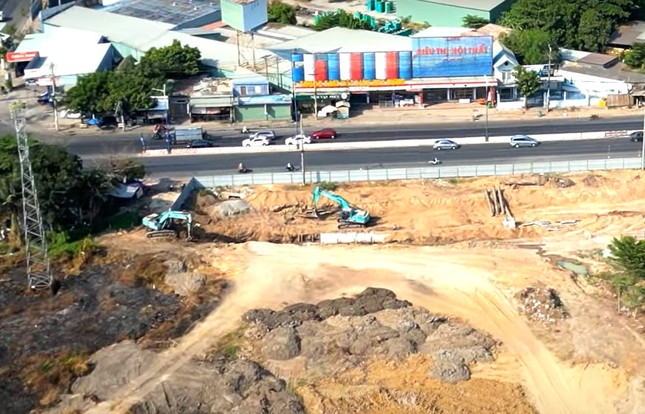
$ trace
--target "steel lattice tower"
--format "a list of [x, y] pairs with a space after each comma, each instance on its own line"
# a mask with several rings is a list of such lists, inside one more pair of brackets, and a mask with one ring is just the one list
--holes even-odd
[[28, 139], [25, 129], [26, 121], [24, 114], [24, 103], [16, 102], [11, 110], [15, 126], [21, 172], [22, 197], [23, 209], [23, 227], [26, 251], [27, 274], [30, 289], [36, 290], [51, 289], [53, 280], [48, 255], [43, 223], [38, 201], [37, 191], [30, 159]]

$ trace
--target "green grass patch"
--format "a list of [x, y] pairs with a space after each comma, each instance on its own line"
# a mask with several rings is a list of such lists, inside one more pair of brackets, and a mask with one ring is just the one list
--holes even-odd
[[57, 258], [62, 256], [75, 257], [81, 254], [87, 254], [97, 248], [95, 241], [91, 237], [87, 237], [77, 240], [71, 240], [68, 234], [64, 232], [51, 232], [47, 234], [48, 244], [48, 252], [50, 257]]
[[328, 182], [324, 181], [326, 182], [321, 182], [316, 185], [322, 190], [329, 191], [333, 191], [337, 189], [338, 187], [337, 183], [333, 182]]
[[244, 341], [244, 335], [248, 326], [245, 324], [239, 327], [235, 330], [229, 333], [220, 339], [216, 345], [213, 353], [217, 356], [223, 356], [229, 359], [233, 359], [237, 358], [239, 352]]
[[129, 211], [125, 211], [115, 215], [108, 219], [107, 228], [109, 230], [115, 231], [131, 229], [140, 225], [142, 217], [137, 213]]

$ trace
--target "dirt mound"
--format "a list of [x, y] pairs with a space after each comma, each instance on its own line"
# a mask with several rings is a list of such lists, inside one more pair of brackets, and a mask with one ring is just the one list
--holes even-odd
[[[224, 414], [233, 413], [256, 414], [302, 414], [304, 410], [299, 397], [287, 389], [285, 382], [277, 378], [256, 363], [246, 360], [233, 360], [217, 359], [205, 361], [194, 361], [184, 366], [151, 391], [146, 397], [145, 401], [134, 406], [128, 411], [134, 414], [186, 414], [203, 413]], [[74, 394], [66, 396], [58, 407], [50, 411], [51, 414], [60, 414], [89, 409], [99, 402], [110, 399], [121, 385], [129, 382], [139, 374], [144, 367], [154, 364], [158, 355], [153, 352], [143, 350], [131, 341], [125, 341], [103, 349], [93, 355], [89, 362], [95, 366], [92, 373], [77, 380], [72, 387]]]
[[527, 287], [521, 291], [516, 295], [516, 299], [520, 302], [519, 310], [531, 320], [548, 324], [552, 324], [558, 321], [569, 317], [569, 314], [555, 289], [542, 287]]
[[393, 291], [377, 288], [368, 288], [354, 298], [342, 298], [322, 301], [316, 305], [306, 304], [295, 304], [277, 312], [266, 309], [251, 310], [244, 315], [243, 320], [251, 324], [246, 337], [252, 339], [250, 357], [258, 357], [262, 360], [288, 360], [299, 356], [304, 357], [309, 370], [327, 375], [337, 374], [362, 365], [366, 358], [379, 357], [401, 359], [416, 353], [425, 353], [435, 358], [436, 366], [429, 374], [434, 378], [453, 383], [471, 378], [467, 364], [494, 360], [491, 351], [495, 343], [491, 338], [469, 327], [419, 308], [415, 308], [408, 302], [397, 299]]

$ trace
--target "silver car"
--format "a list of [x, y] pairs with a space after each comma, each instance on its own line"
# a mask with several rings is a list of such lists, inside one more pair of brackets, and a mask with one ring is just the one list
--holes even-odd
[[249, 136], [250, 140], [261, 136], [267, 137], [270, 141], [274, 141], [276, 139], [276, 135], [274, 131], [270, 130], [259, 130]]
[[451, 140], [445, 139], [441, 139], [434, 142], [433, 149], [438, 150], [455, 150], [457, 149], [461, 146], [455, 142]]
[[510, 145], [515, 148], [526, 147], [535, 147], [539, 145], [539, 141], [526, 135], [516, 135], [511, 137], [510, 141]]

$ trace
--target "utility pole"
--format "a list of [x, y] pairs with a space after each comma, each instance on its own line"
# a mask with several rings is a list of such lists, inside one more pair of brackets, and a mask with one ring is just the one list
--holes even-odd
[[641, 169], [644, 170], [645, 170], [645, 109], [644, 111], [643, 130], [642, 144], [641, 151]]
[[485, 142], [489, 142], [489, 119], [488, 115], [489, 107], [489, 101], [490, 93], [488, 80], [488, 76], [485, 77], [486, 87], [485, 109]]
[[550, 92], [551, 82], [550, 84], [551, 76], [551, 66], [552, 52], [552, 48], [550, 44], [548, 44], [548, 48], [549, 52], [548, 57], [548, 70], [547, 83], [546, 104], [546, 111], [548, 114], [550, 107]]
[[302, 179], [303, 185], [306, 185], [306, 180], [305, 159], [305, 142], [303, 129], [302, 122], [302, 118], [300, 118], [299, 121], [299, 134], [301, 138], [300, 153], [301, 159], [301, 163]]
[[51, 289], [53, 280], [51, 272], [44, 229], [29, 152], [29, 141], [25, 130], [26, 120], [24, 114], [24, 104], [19, 101], [12, 105], [11, 111], [15, 127], [21, 173], [22, 198], [23, 210], [23, 225], [28, 283], [31, 290]]
[[54, 66], [53, 61], [50, 65], [50, 66], [52, 93], [51, 97], [54, 110], [54, 125], [55, 131], [59, 131], [59, 125], [57, 105], [55, 95], [56, 97], [56, 85], [54, 71]]

